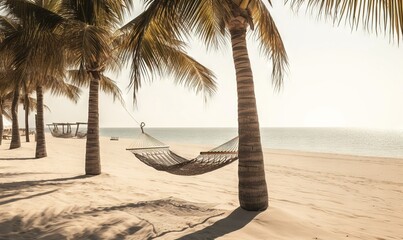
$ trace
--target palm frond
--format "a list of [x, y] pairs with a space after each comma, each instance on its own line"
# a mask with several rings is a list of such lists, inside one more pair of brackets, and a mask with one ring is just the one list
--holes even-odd
[[202, 92], [207, 96], [211, 95], [215, 89], [215, 83], [213, 73], [209, 70], [187, 55], [183, 50], [185, 45], [181, 40], [181, 34], [186, 26], [181, 17], [172, 8], [172, 1], [147, 1], [148, 7], [143, 13], [121, 28], [122, 34], [120, 41], [121, 45], [120, 49], [122, 58], [127, 62], [131, 62], [131, 76], [129, 88], [133, 88], [133, 98], [136, 102], [136, 94], [142, 83], [143, 77], [151, 81], [155, 75], [173, 75], [179, 84], [195, 89], [196, 92]]
[[[63, 48], [61, 34], [61, 25], [64, 21], [62, 17], [55, 13], [39, 6], [35, 5], [35, 3], [30, 1], [8, 1], [4, 0], [2, 3], [10, 13], [8, 18], [3, 17], [1, 23], [2, 28], [6, 30], [4, 38], [1, 45], [1, 53], [7, 53], [10, 62], [8, 67], [20, 71], [19, 80], [23, 81], [30, 75], [37, 74], [52, 75], [63, 70]], [[26, 12], [31, 13], [26, 15]]]
[[287, 70], [288, 66], [288, 59], [287, 55], [282, 39], [273, 19], [270, 13], [266, 7], [261, 0], [252, 0], [249, 6], [251, 14], [255, 24], [256, 28], [254, 32], [256, 38], [259, 43], [260, 49], [263, 54], [271, 59], [272, 63], [272, 81], [276, 89], [279, 90], [283, 84], [284, 74]]
[[33, 0], [34, 4], [41, 7], [52, 11], [53, 12], [59, 12], [61, 9], [62, 5], [62, 1], [46, 0]]
[[124, 12], [129, 10], [132, 8], [134, 1], [132, 0], [95, 0], [91, 1], [85, 0], [62, 0], [63, 3], [64, 15], [71, 19], [90, 25], [101, 27], [105, 27], [112, 28], [117, 26], [122, 21], [124, 16]]
[[112, 50], [111, 46], [111, 38], [110, 40], [111, 33], [106, 29], [100, 27], [88, 25], [81, 23], [76, 22], [73, 27], [67, 28], [65, 34], [68, 39], [67, 46], [68, 54], [68, 58], [71, 59], [72, 65], [76, 68], [80, 66], [88, 70], [102, 70], [107, 64], [108, 60], [110, 60]]
[[8, 71], [1, 71], [0, 74], [0, 97], [4, 97], [11, 93], [13, 91], [14, 87], [13, 81], [11, 81], [11, 79], [9, 77]]
[[[201, 93], [204, 94], [205, 98], [210, 97], [216, 90], [216, 83], [214, 79], [214, 73], [204, 66], [188, 55], [183, 51], [174, 47], [166, 45], [162, 45], [160, 46], [155, 46], [156, 51], [161, 51], [158, 53], [164, 57], [160, 60], [164, 63], [157, 66], [161, 68], [161, 72], [169, 74], [173, 76], [177, 84], [181, 85], [193, 90], [197, 93]], [[143, 54], [144, 57], [147, 54]]]
[[100, 81], [100, 90], [107, 94], [112, 95], [114, 101], [118, 100], [124, 107], [125, 103], [125, 102], [123, 98], [122, 93], [120, 89], [117, 85], [115, 81], [106, 76], [102, 75]]
[[64, 22], [64, 19], [59, 15], [39, 5], [35, 4], [35, 2], [24, 0], [0, 0], [0, 6], [7, 10], [8, 12], [25, 22], [35, 22], [37, 26], [39, 26], [41, 30], [49, 29], [53, 29], [60, 24]]
[[207, 48], [212, 48], [216, 50], [227, 45], [228, 33], [226, 30], [226, 22], [228, 22], [231, 16], [231, 10], [226, 0], [204, 0], [200, 6], [194, 7], [194, 12], [189, 18], [185, 19], [187, 24], [187, 29], [192, 29], [195, 34], [204, 42]]
[[6, 117], [4, 118], [10, 121], [12, 120], [11, 110], [11, 106], [10, 108], [4, 108], [2, 114], [3, 112], [3, 116]]
[[59, 78], [52, 76], [47, 76], [47, 78], [43, 80], [47, 82], [42, 86], [45, 86], [45, 89], [50, 91], [52, 95], [59, 96], [63, 96], [76, 103], [79, 99], [81, 92], [80, 88], [73, 84], [68, 83]]
[[0, 14], [0, 31], [3, 35], [4, 34], [15, 31], [19, 28], [18, 19], [13, 18], [9, 16], [1, 16]]
[[[103, 75], [101, 75], [100, 82], [99, 81], [101, 91], [102, 91], [108, 94], [112, 95], [114, 101], [117, 100], [123, 105], [124, 105], [124, 99], [123, 99], [121, 91], [117, 85], [116, 82], [109, 78]], [[74, 85], [78, 87], [83, 87], [87, 88], [90, 86], [90, 82], [92, 78], [92, 75], [88, 73], [89, 72], [81, 70], [68, 70], [68, 76], [73, 85]]]
[[77, 70], [71, 69], [67, 71], [67, 76], [71, 82], [73, 84], [78, 87], [83, 87], [88, 88], [90, 84], [91, 76], [88, 72], [83, 69], [85, 68], [81, 68]]
[[[206, 43], [206, 47], [216, 49], [226, 45], [226, 37], [225, 24], [230, 17], [231, 13], [228, 3], [229, 0], [192, 0], [194, 1], [182, 0], [173, 1], [167, 0], [145, 0], [147, 8], [141, 15], [136, 19], [145, 19], [144, 23], [158, 22], [158, 25], [162, 26], [176, 39], [181, 39], [181, 37], [189, 37], [192, 32]], [[131, 24], [130, 22], [127, 26]]]
[[11, 91], [7, 93], [8, 94], [3, 95], [2, 101], [3, 99], [3, 108], [6, 109], [11, 108], [11, 107], [13, 96], [14, 93]]
[[[35, 111], [37, 108], [37, 103], [36, 98], [34, 98], [30, 96], [28, 96], [28, 108], [29, 112]], [[21, 105], [25, 105], [25, 98], [22, 94], [22, 96], [20, 96], [19, 100], [19, 104]], [[25, 109], [25, 106], [24, 107]]]
[[316, 10], [318, 15], [332, 18], [335, 23], [339, 24], [343, 19], [350, 25], [352, 29], [357, 29], [360, 24], [368, 31], [378, 33], [382, 32], [387, 35], [392, 39], [396, 39], [398, 43], [403, 36], [403, 0], [286, 0], [285, 3], [290, 3], [293, 8], [297, 10], [304, 7], [312, 13]]

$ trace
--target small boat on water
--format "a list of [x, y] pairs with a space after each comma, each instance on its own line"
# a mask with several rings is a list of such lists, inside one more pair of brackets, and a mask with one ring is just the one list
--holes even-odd
[[85, 122], [77, 122], [75, 123], [55, 123], [47, 124], [51, 133], [53, 137], [62, 138], [85, 138], [87, 134], [86, 132], [80, 132], [79, 129], [80, 125], [87, 125], [87, 123]]

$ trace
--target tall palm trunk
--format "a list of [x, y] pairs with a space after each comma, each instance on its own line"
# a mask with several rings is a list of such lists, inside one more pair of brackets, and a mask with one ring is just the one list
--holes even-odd
[[12, 137], [10, 145], [10, 149], [13, 149], [21, 147], [20, 136], [19, 132], [18, 113], [18, 104], [20, 92], [19, 91], [19, 86], [18, 83], [14, 91], [11, 109], [12, 117]]
[[3, 116], [3, 100], [0, 96], [0, 145], [2, 144], [3, 134], [4, 129]]
[[25, 119], [25, 134], [26, 142], [30, 142], [29, 131], [29, 96], [28, 96], [26, 83], [24, 83], [24, 101]]
[[238, 123], [239, 145], [239, 164], [238, 168], [239, 186], [239, 197], [240, 205], [244, 210], [256, 211], [265, 210], [268, 206], [268, 194], [264, 168], [264, 162], [260, 137], [260, 133], [254, 88], [253, 77], [246, 44], [246, 29], [248, 25], [243, 17], [232, 18], [232, 20], [229, 25], [236, 75], [238, 99]]
[[99, 128], [99, 89], [100, 73], [95, 71], [91, 72], [92, 78], [90, 83], [89, 94], [88, 120], [87, 137], [86, 147], [85, 166], [86, 175], [97, 175], [101, 173], [100, 158]]
[[44, 114], [43, 93], [43, 91], [42, 86], [37, 86], [36, 89], [37, 105], [36, 126], [36, 150], [35, 157], [38, 158], [42, 158], [47, 156], [46, 145], [45, 137]]

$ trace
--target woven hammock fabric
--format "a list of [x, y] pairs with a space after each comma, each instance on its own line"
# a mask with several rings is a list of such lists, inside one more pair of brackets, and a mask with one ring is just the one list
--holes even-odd
[[170, 150], [168, 146], [147, 134], [143, 132], [127, 150], [131, 152], [142, 162], [160, 171], [165, 171], [177, 175], [186, 175], [186, 176], [203, 174], [217, 169], [227, 165], [238, 159], [238, 137], [235, 138], [207, 152], [201, 152], [200, 155], [193, 159], [188, 159], [180, 156]]

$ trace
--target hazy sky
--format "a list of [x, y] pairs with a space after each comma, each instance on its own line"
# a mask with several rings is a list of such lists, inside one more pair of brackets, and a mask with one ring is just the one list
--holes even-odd
[[[249, 51], [253, 69], [260, 122], [261, 127], [347, 127], [403, 129], [403, 49], [389, 42], [389, 38], [367, 34], [363, 31], [351, 32], [348, 26], [333, 27], [331, 23], [318, 20], [301, 12], [296, 15], [286, 6], [275, 4], [271, 11], [279, 29], [286, 47], [290, 62], [289, 72], [285, 80], [284, 88], [279, 92], [274, 92], [271, 83], [271, 65], [259, 53], [255, 42], [249, 40]], [[217, 93], [205, 104], [201, 96], [180, 86], [175, 86], [171, 78], [162, 78], [140, 89], [137, 108], [132, 108], [132, 93], [127, 90], [128, 78], [128, 70], [115, 77], [125, 95], [127, 108], [137, 120], [146, 122], [148, 127], [237, 127], [237, 107], [235, 73], [229, 44], [220, 52], [206, 52], [202, 45], [195, 43], [189, 53], [203, 64], [215, 72], [219, 84]], [[88, 90], [84, 89], [79, 103], [75, 105], [62, 98], [56, 98], [46, 95], [45, 102], [51, 108], [51, 112], [45, 112], [45, 122], [87, 121]], [[100, 127], [131, 127], [137, 125], [119, 103], [113, 103], [112, 98], [102, 94], [100, 100]], [[21, 110], [21, 126], [23, 115]]]

